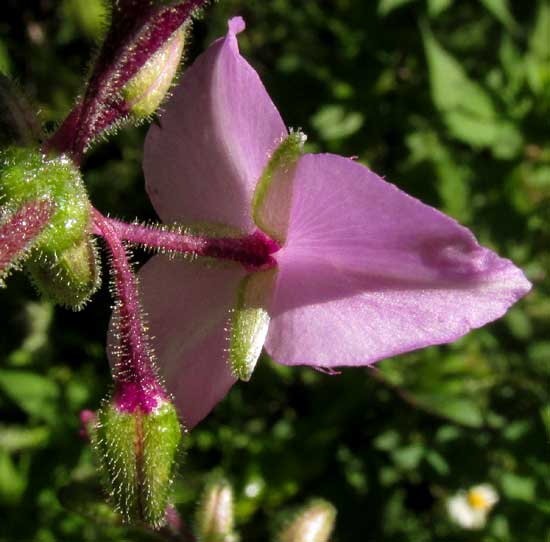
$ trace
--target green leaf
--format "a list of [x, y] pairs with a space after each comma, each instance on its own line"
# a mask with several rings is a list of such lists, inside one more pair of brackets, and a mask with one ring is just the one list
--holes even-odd
[[457, 111], [464, 111], [476, 117], [489, 118], [495, 117], [494, 105], [490, 97], [479, 84], [471, 80], [459, 62], [438, 43], [430, 29], [426, 25], [422, 25], [422, 34], [430, 75], [432, 98], [437, 108], [442, 112]]
[[431, 18], [436, 18], [451, 6], [454, 0], [428, 0], [428, 13]]
[[6, 75], [10, 75], [12, 70], [12, 64], [10, 55], [7, 48], [2, 40], [0, 40], [0, 74]]
[[57, 414], [57, 402], [59, 395], [59, 390], [56, 384], [48, 378], [31, 372], [0, 370], [0, 389], [15, 403], [24, 411], [31, 416], [51, 422], [55, 421]]
[[388, 430], [377, 437], [374, 441], [374, 447], [380, 450], [387, 451], [392, 450], [397, 447], [400, 441], [400, 436], [398, 432], [394, 430]]
[[473, 399], [456, 397], [450, 395], [424, 394], [418, 394], [417, 397], [419, 403], [439, 414], [462, 425], [478, 428], [482, 426], [484, 421], [483, 412], [480, 407]]
[[396, 450], [391, 454], [394, 461], [401, 469], [406, 471], [413, 470], [417, 468], [424, 454], [424, 447], [420, 444], [416, 444], [416, 443]]
[[64, 17], [68, 19], [73, 19], [85, 35], [92, 39], [98, 39], [104, 31], [105, 27], [105, 22], [107, 18], [107, 10], [106, 3], [102, 0], [64, 0], [62, 8]]
[[407, 144], [411, 152], [411, 161], [416, 162], [428, 161], [433, 164], [437, 177], [437, 189], [442, 202], [444, 211], [460, 221], [466, 222], [470, 220], [472, 211], [470, 185], [471, 172], [467, 166], [456, 159], [442, 142], [435, 132], [430, 130], [411, 134], [407, 139]]
[[518, 29], [518, 25], [511, 12], [508, 0], [480, 0], [482, 4], [486, 7], [488, 11], [492, 13], [494, 17], [506, 27], [510, 31], [515, 33]]
[[501, 483], [503, 492], [508, 498], [530, 502], [534, 500], [535, 494], [535, 483], [534, 479], [517, 475], [513, 473], [504, 473], [501, 479]]
[[0, 425], [0, 448], [8, 452], [12, 452], [42, 447], [47, 444], [50, 435], [50, 431], [48, 427], [38, 427], [30, 428], [23, 426], [10, 426]]
[[22, 496], [27, 486], [27, 478], [26, 474], [28, 463], [24, 464], [18, 468], [10, 454], [4, 450], [0, 450], [0, 503], [5, 504], [16, 504]]
[[538, 9], [534, 19], [535, 21], [535, 25], [531, 34], [530, 33], [529, 48], [529, 52], [541, 61], [550, 60], [550, 0], [539, 0], [538, 5]]
[[547, 434], [547, 438], [550, 439], [550, 405], [544, 405], [540, 410], [540, 415], [544, 425]]
[[382, 17], [386, 16], [393, 11], [407, 4], [411, 3], [416, 0], [379, 0], [378, 7], [378, 14]]
[[346, 138], [354, 134], [360, 130], [364, 123], [364, 117], [362, 113], [355, 111], [347, 111], [342, 105], [325, 105], [311, 119], [312, 124], [318, 132], [320, 137], [327, 141], [338, 140]]
[[458, 138], [464, 141], [475, 145], [491, 143], [495, 136], [495, 128], [494, 124], [496, 117], [494, 105], [490, 97], [480, 85], [470, 79], [458, 61], [439, 44], [427, 26], [422, 25], [422, 33], [429, 70], [432, 99], [436, 108], [442, 113], [451, 132]]
[[537, 95], [547, 94], [550, 100], [550, 0], [540, 0], [535, 18], [535, 24], [529, 40], [529, 53], [526, 60], [528, 82], [533, 93]]
[[426, 460], [439, 475], [444, 476], [448, 475], [451, 471], [449, 464], [443, 456], [434, 450], [429, 450], [426, 455]]

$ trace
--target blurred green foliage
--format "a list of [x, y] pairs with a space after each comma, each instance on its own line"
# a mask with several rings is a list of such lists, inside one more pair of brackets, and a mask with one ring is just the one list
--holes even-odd
[[[550, 538], [550, 219], [550, 0], [301, 0], [219, 0], [196, 25], [189, 61], [224, 30], [228, 15], [243, 14], [249, 27], [240, 39], [242, 51], [257, 68], [286, 121], [309, 134], [309, 150], [354, 155], [400, 187], [471, 226], [481, 240], [521, 265], [535, 284], [534, 291], [502, 320], [446, 347], [436, 347], [379, 363], [376, 369], [345, 369], [340, 376], [328, 376], [309, 369], [286, 368], [262, 359], [251, 383], [238, 385], [208, 419], [189, 435], [177, 482], [176, 503], [184, 518], [190, 518], [207, 473], [222, 470], [236, 485], [237, 523], [245, 541], [267, 540], [271, 521], [279, 511], [316, 495], [332, 501], [339, 511], [335, 541], [402, 542], [542, 542]], [[0, 540], [48, 542], [158, 540], [152, 533], [122, 527], [102, 500], [90, 451], [78, 435], [78, 412], [84, 408], [97, 408], [109, 381], [104, 345], [110, 303], [106, 286], [84, 312], [73, 314], [39, 301], [21, 273], [0, 294], [2, 313], [0, 388]], [[14, 76], [38, 109], [49, 131], [63, 119], [81, 88], [88, 63], [104, 26], [98, 0], [4, 1], [0, 26], [0, 70]], [[85, 165], [84, 175], [98, 209], [131, 219], [155, 217], [145, 196], [140, 163], [145, 127], [127, 130], [93, 150]], [[445, 498], [457, 490], [488, 480], [502, 497], [483, 532], [467, 533], [449, 522], [444, 509]]]

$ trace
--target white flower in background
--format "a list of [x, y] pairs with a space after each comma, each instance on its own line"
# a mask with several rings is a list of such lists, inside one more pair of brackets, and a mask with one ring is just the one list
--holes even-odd
[[488, 514], [499, 499], [498, 495], [494, 487], [489, 484], [481, 484], [472, 487], [466, 491], [461, 491], [448, 499], [447, 504], [447, 510], [450, 517], [457, 524], [466, 529], [479, 529], [484, 527]]

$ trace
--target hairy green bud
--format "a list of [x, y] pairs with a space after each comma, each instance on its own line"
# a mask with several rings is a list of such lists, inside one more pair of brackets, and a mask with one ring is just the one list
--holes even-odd
[[59, 303], [76, 309], [81, 308], [98, 287], [99, 281], [96, 250], [90, 237], [90, 206], [87, 193], [79, 171], [72, 161], [63, 156], [46, 156], [37, 148], [9, 147], [0, 151], [0, 204], [7, 209], [16, 209], [29, 201], [49, 201], [55, 203], [55, 211], [46, 227], [37, 239], [27, 267], [35, 283], [41, 293]]
[[237, 538], [234, 532], [234, 501], [233, 490], [229, 482], [223, 479], [213, 479], [206, 486], [197, 509], [195, 525], [197, 538], [202, 542], [230, 542], [236, 540]]
[[171, 86], [177, 71], [183, 53], [186, 35], [185, 25], [174, 33], [166, 43], [152, 56], [139, 71], [125, 86], [122, 91], [124, 99], [131, 115], [137, 119], [146, 118], [153, 114], [161, 104]]
[[275, 542], [328, 542], [334, 528], [336, 516], [336, 510], [334, 506], [327, 501], [320, 499], [314, 499], [304, 506], [291, 516], [279, 531], [275, 538]]
[[102, 474], [112, 503], [127, 522], [141, 521], [154, 528], [159, 528], [165, 525], [165, 516], [170, 497], [176, 462], [176, 456], [182, 437], [180, 426], [174, 406], [169, 401], [164, 401], [152, 411], [146, 413], [140, 409], [130, 412], [125, 412], [115, 405], [113, 401], [106, 401], [98, 413], [97, 429], [92, 433], [92, 442], [99, 461]]

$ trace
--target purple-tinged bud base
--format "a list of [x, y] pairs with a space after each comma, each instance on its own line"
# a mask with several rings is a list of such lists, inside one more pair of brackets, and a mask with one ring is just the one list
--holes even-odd
[[115, 390], [113, 400], [119, 412], [130, 414], [140, 411], [146, 414], [149, 414], [156, 410], [160, 405], [168, 400], [167, 394], [159, 383], [156, 377], [151, 376], [147, 381], [136, 382], [128, 381], [116, 381]]

